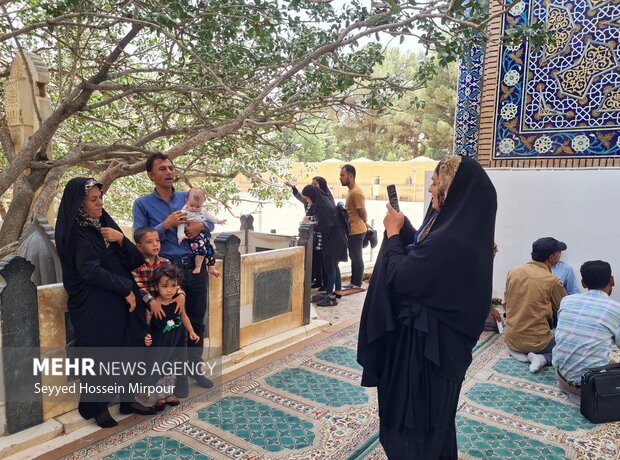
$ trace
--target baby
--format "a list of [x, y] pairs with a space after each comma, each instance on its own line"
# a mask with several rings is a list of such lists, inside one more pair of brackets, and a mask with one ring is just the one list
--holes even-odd
[[[187, 192], [186, 199], [186, 204], [182, 209], [187, 215], [187, 221], [210, 221], [216, 224], [225, 224], [226, 220], [219, 219], [212, 214], [203, 210], [203, 206], [205, 201], [206, 196], [204, 191], [198, 188], [192, 188]], [[194, 274], [200, 273], [205, 257], [208, 257], [208, 269], [210, 274], [219, 275], [215, 270], [213, 266], [215, 263], [214, 251], [210, 241], [210, 233], [205, 231], [190, 240], [190, 246], [195, 256]], [[180, 245], [187, 237], [185, 234], [185, 224], [180, 224], [177, 229], [177, 236]]]

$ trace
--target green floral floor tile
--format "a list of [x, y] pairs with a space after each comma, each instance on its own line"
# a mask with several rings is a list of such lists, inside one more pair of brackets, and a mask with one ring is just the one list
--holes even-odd
[[466, 417], [457, 416], [456, 420], [457, 430], [457, 440], [459, 452], [468, 454], [474, 457], [486, 460], [497, 459], [549, 460], [564, 460], [566, 456], [564, 450], [555, 446], [549, 446], [542, 442], [522, 436], [518, 434], [470, 419]]
[[265, 379], [266, 383], [271, 386], [331, 407], [341, 407], [345, 405], [356, 405], [368, 403], [368, 396], [363, 388], [358, 385], [352, 384], [330, 377], [298, 368], [292, 368], [284, 370]]
[[550, 366], [544, 367], [542, 370], [535, 374], [529, 372], [529, 363], [522, 363], [512, 358], [502, 358], [492, 367], [497, 372], [508, 376], [515, 377], [542, 384], [557, 387], [557, 381], [554, 368]]
[[317, 358], [327, 362], [333, 363], [337, 365], [360, 371], [363, 369], [357, 362], [356, 359], [357, 351], [353, 349], [341, 346], [333, 346], [335, 347], [330, 347], [320, 352], [315, 354]]
[[236, 396], [225, 397], [225, 398], [203, 410], [197, 411], [198, 418], [266, 450], [270, 452], [278, 452], [285, 449], [302, 449], [313, 444], [315, 436], [312, 431], [313, 425], [294, 416], [272, 407], [247, 398]]
[[471, 400], [486, 407], [502, 411], [522, 418], [567, 431], [574, 431], [578, 429], [590, 429], [595, 427], [580, 414], [578, 407], [522, 391], [488, 383], [481, 383], [475, 385], [464, 394]]
[[104, 460], [134, 460], [138, 459], [143, 460], [210, 460], [208, 457], [173, 439], [163, 436], [149, 436], [140, 440], [105, 457]]

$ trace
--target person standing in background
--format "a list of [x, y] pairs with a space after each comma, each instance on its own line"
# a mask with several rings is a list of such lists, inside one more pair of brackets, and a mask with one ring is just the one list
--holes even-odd
[[365, 199], [363, 191], [360, 187], [356, 185], [356, 168], [348, 163], [341, 167], [339, 179], [342, 185], [348, 187], [349, 191], [346, 200], [346, 207], [349, 219], [350, 229], [348, 244], [349, 257], [351, 261], [351, 282], [347, 285], [343, 286], [343, 289], [360, 288], [362, 284], [362, 280], [364, 269], [364, 263], [362, 253], [364, 238], [368, 229], [367, 220], [367, 213], [365, 207]]

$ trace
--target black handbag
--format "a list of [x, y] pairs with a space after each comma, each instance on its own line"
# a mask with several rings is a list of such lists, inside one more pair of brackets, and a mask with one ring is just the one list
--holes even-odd
[[604, 366], [588, 370], [582, 375], [581, 382], [581, 401], [580, 408], [581, 414], [593, 423], [602, 423], [620, 421], [620, 364], [611, 364]]

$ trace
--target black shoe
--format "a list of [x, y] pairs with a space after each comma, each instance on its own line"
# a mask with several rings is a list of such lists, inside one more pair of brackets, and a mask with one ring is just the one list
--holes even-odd
[[102, 428], [110, 428], [118, 425], [118, 422], [112, 417], [107, 408], [106, 408], [95, 416], [96, 423]]
[[322, 300], [326, 297], [326, 294], [324, 292], [320, 292], [311, 296], [311, 302], [315, 302], [314, 303], [318, 302]]
[[213, 387], [213, 383], [211, 380], [200, 374], [197, 373], [191, 376], [196, 380], [196, 381], [200, 387], [205, 388], [211, 388]]
[[130, 402], [132, 403], [125, 402], [121, 402], [120, 407], [120, 413], [123, 414], [132, 414], [132, 413], [140, 415], [152, 415], [156, 414], [156, 410], [151, 407], [147, 407], [137, 402]]
[[324, 307], [329, 307], [338, 305], [338, 303], [334, 295], [330, 295], [328, 296], [316, 303], [317, 306]]
[[189, 394], [189, 385], [187, 376], [182, 375], [177, 377], [174, 391], [174, 395], [179, 398], [187, 398]]

